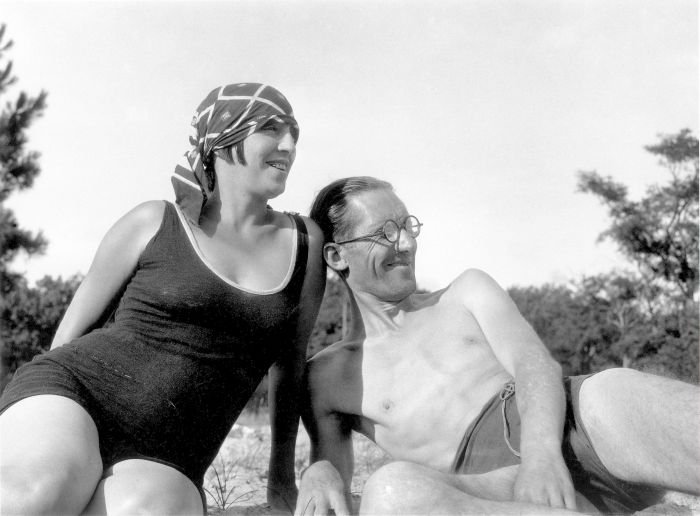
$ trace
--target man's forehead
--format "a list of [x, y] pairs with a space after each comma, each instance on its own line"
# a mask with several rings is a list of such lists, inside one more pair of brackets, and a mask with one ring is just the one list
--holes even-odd
[[351, 207], [353, 217], [353, 221], [356, 226], [375, 226], [383, 224], [387, 219], [398, 220], [407, 215], [407, 210], [404, 204], [395, 193], [387, 189], [372, 190], [353, 196], [349, 203]]

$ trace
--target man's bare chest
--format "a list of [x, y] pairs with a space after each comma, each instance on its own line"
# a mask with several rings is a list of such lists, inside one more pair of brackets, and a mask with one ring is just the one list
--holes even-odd
[[369, 338], [363, 347], [361, 363], [357, 370], [362, 379], [361, 416], [377, 424], [388, 427], [402, 427], [410, 421], [423, 418], [440, 421], [444, 418], [439, 413], [447, 408], [470, 403], [472, 393], [485, 372], [500, 366], [476, 321], [469, 315], [442, 317], [431, 313], [431, 317], [410, 321], [401, 329], [376, 340]]

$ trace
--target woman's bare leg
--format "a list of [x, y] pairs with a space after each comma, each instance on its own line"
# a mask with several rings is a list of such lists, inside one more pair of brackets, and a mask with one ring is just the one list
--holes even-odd
[[107, 470], [84, 514], [89, 515], [132, 515], [136, 514], [171, 515], [201, 515], [205, 513], [200, 493], [188, 477], [171, 467], [154, 461], [135, 459], [121, 461]]
[[0, 514], [6, 515], [59, 514], [79, 514], [89, 502], [102, 475], [102, 468], [97, 430], [89, 414], [77, 403], [65, 397], [53, 395], [37, 395], [19, 401], [7, 408], [0, 417]]

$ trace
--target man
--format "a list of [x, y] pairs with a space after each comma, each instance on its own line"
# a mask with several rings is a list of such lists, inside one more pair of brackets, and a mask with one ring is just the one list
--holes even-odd
[[591, 376], [566, 379], [562, 386], [561, 370], [507, 295], [485, 272], [467, 269], [444, 290], [418, 295], [414, 273], [416, 242], [422, 224], [408, 212], [389, 184], [366, 176], [338, 180], [318, 193], [311, 215], [325, 233], [324, 259], [348, 286], [354, 315], [348, 335], [309, 360], [307, 376], [310, 401], [305, 420], [312, 442], [312, 464], [302, 476], [296, 514], [347, 513], [353, 465], [351, 430], [363, 433], [398, 460], [375, 473], [365, 486], [360, 512], [405, 514], [483, 512], [543, 513], [578, 509], [628, 513], [653, 503], [664, 488], [700, 493], [700, 461], [698, 389], [694, 386], [626, 369], [611, 370]]

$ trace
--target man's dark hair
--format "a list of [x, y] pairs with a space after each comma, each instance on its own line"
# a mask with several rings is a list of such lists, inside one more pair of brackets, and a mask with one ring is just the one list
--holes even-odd
[[349, 201], [352, 196], [368, 191], [384, 189], [393, 191], [393, 186], [388, 182], [368, 176], [355, 176], [336, 180], [325, 187], [316, 195], [311, 207], [310, 216], [320, 227], [324, 236], [324, 243], [332, 242], [337, 238], [347, 238], [352, 228], [352, 222], [347, 214]]

